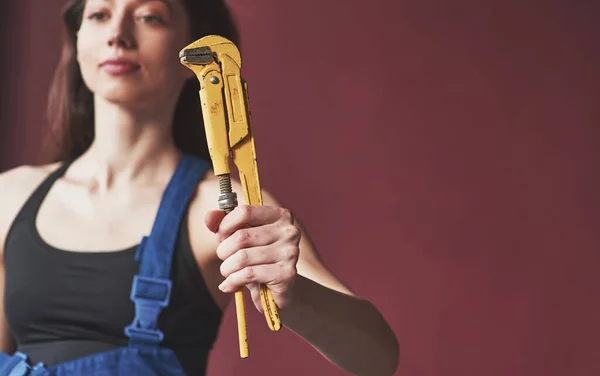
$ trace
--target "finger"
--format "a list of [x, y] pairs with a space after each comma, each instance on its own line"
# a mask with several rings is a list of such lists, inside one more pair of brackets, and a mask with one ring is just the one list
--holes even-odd
[[226, 277], [249, 266], [252, 266], [266, 264], [273, 264], [282, 260], [283, 252], [275, 245], [271, 245], [267, 246], [240, 249], [221, 263], [220, 270], [221, 274]]
[[260, 285], [257, 283], [252, 283], [246, 286], [250, 292], [252, 300], [255, 306], [260, 313], [263, 313], [262, 301], [260, 295]]
[[205, 223], [207, 227], [211, 232], [215, 233], [217, 232], [222, 221], [226, 214], [224, 211], [220, 210], [211, 210], [206, 213], [205, 218]]
[[284, 284], [292, 280], [296, 275], [296, 267], [291, 263], [278, 263], [276, 264], [259, 265], [249, 266], [230, 275], [218, 286], [220, 290], [227, 293], [232, 293], [251, 283], [261, 283], [275, 286], [279, 284]]
[[218, 232], [222, 239], [225, 239], [237, 230], [241, 228], [258, 226], [273, 223], [279, 221], [285, 221], [293, 224], [293, 217], [291, 213], [288, 209], [272, 206], [255, 205], [251, 206], [247, 205], [242, 205], [237, 207], [221, 221]]
[[218, 246], [216, 252], [219, 259], [226, 260], [239, 250], [245, 248], [264, 246], [274, 243], [281, 237], [280, 230], [273, 225], [267, 225], [265, 226], [239, 229], [230, 236], [223, 240]]

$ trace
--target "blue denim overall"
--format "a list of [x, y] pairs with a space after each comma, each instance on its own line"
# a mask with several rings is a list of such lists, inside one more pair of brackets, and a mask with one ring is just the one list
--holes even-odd
[[195, 157], [186, 155], [180, 161], [163, 195], [150, 235], [142, 238], [136, 253], [136, 259], [140, 264], [138, 274], [134, 276], [131, 293], [131, 299], [135, 305], [135, 317], [132, 323], [125, 328], [125, 333], [129, 339], [129, 346], [91, 355], [48, 367], [40, 363], [34, 366], [28, 364], [26, 355], [18, 352], [12, 356], [0, 352], [0, 376], [64, 376], [69, 375], [104, 376], [120, 375], [127, 376], [186, 376], [185, 372], [171, 349], [159, 347], [164, 335], [157, 326], [158, 318], [163, 308], [169, 304], [172, 283], [170, 279], [171, 263], [179, 227], [193, 193], [200, 179], [209, 167], [208, 163]]

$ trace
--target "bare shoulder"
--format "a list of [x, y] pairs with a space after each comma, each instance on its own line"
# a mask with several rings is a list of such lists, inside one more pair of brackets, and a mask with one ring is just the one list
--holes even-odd
[[[18, 198], [12, 195], [28, 195], [32, 192], [26, 192], [29, 190], [33, 190], [37, 185], [60, 165], [60, 163], [54, 163], [38, 166], [24, 165], [6, 171], [0, 174], [0, 189], [3, 196], [2, 204], [14, 201], [11, 199]], [[6, 195], [11, 195], [7, 197]]]
[[56, 169], [60, 164], [60, 162], [48, 164], [35, 166], [31, 165], [22, 165], [8, 170], [0, 173], [0, 184], [5, 185], [10, 183], [14, 183], [21, 182], [30, 178], [34, 178], [37, 176], [46, 176]]
[[54, 163], [38, 166], [24, 165], [11, 169], [0, 174], [0, 252], [3, 252], [4, 245], [10, 226], [21, 208], [38, 185], [53, 171], [59, 166], [59, 163]]

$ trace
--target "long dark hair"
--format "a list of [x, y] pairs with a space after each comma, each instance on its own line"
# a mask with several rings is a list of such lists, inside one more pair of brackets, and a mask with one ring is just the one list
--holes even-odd
[[[94, 116], [93, 95], [84, 83], [76, 57], [76, 34], [81, 25], [86, 0], [69, 0], [63, 11], [64, 33], [64, 41], [61, 58], [55, 73], [49, 96], [48, 115], [51, 128], [45, 147], [44, 159], [47, 163], [77, 158], [88, 149], [94, 138]], [[185, 83], [179, 96], [174, 115], [172, 131], [175, 144], [183, 153], [192, 154], [210, 161], [203, 125], [203, 121], [198, 94], [199, 84], [195, 77]], [[220, 35], [230, 40], [239, 47], [240, 43], [238, 29], [227, 6], [223, 0], [182, 0], [189, 18], [191, 42], [207, 35]]]

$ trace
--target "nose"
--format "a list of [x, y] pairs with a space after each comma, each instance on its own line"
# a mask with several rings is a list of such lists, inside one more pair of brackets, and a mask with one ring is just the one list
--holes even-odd
[[111, 47], [118, 47], [128, 49], [132, 47], [133, 45], [130, 38], [127, 37], [121, 33], [113, 33], [108, 40], [108, 45]]
[[135, 47], [135, 42], [133, 36], [132, 27], [133, 29], [132, 23], [129, 16], [123, 12], [120, 14], [116, 14], [112, 17], [111, 21], [111, 25], [109, 33], [108, 44], [111, 47], [115, 47], [119, 48], [128, 49]]

